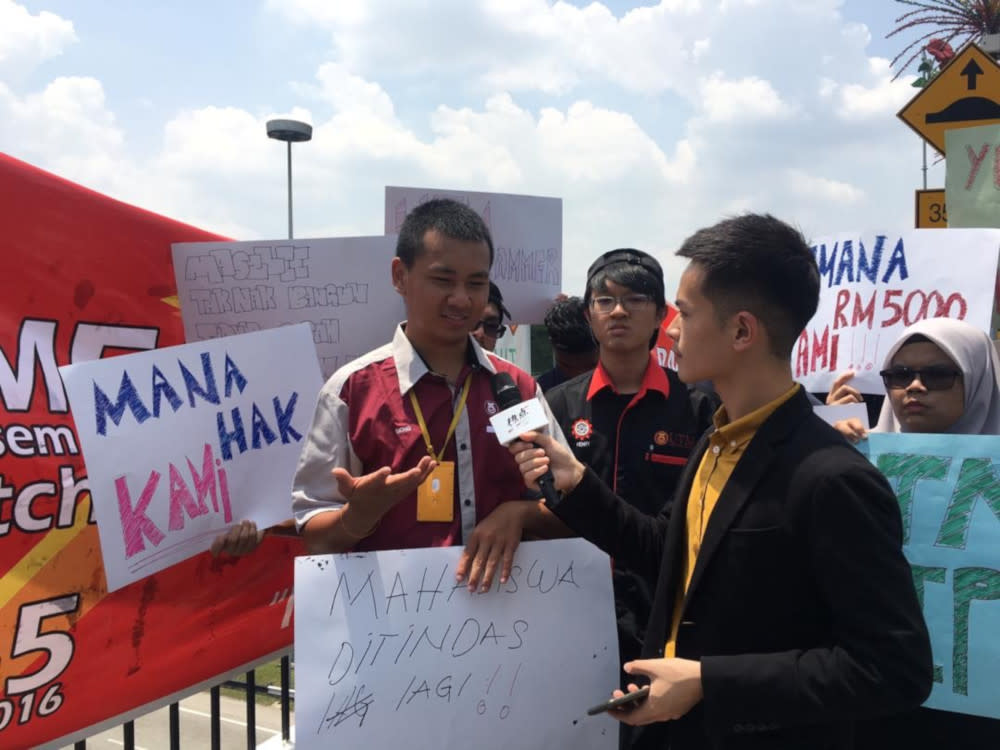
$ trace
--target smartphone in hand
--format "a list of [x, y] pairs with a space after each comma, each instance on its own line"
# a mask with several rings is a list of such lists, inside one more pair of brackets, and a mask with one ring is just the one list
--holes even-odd
[[592, 716], [606, 711], [628, 706], [641, 701], [647, 697], [650, 689], [648, 685], [646, 685], [633, 692], [629, 692], [622, 696], [617, 698], [613, 698], [598, 705], [592, 707], [587, 710], [587, 715]]

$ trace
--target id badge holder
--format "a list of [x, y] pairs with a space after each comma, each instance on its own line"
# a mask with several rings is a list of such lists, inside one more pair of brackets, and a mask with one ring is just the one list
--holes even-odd
[[455, 463], [451, 461], [441, 461], [437, 465], [418, 488], [417, 493], [417, 520], [421, 522], [452, 522], [454, 518], [454, 489]]

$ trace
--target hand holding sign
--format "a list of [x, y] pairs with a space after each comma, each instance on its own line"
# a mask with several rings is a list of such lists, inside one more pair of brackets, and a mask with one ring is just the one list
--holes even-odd
[[863, 398], [860, 392], [854, 387], [848, 384], [853, 379], [856, 373], [852, 370], [846, 370], [838, 375], [834, 381], [828, 394], [826, 400], [826, 405], [841, 405], [853, 403], [863, 403]]

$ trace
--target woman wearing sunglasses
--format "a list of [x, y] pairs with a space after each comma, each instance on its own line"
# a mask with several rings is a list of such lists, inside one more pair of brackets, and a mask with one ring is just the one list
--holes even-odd
[[[906, 329], [887, 355], [885, 367], [881, 372], [887, 395], [874, 432], [977, 434], [1000, 435], [1000, 359], [992, 341], [984, 332], [962, 321], [944, 318], [920, 321]], [[867, 436], [861, 421], [851, 418], [835, 424], [852, 443]]]
[[[1000, 435], [1000, 360], [993, 342], [986, 333], [960, 320], [939, 318], [919, 322], [906, 329], [887, 355], [885, 367], [881, 372], [887, 395], [874, 432], [934, 433]], [[858, 724], [857, 750], [905, 747], [914, 749], [945, 747], [954, 750], [1000, 748], [1000, 720], [923, 708], [914, 712], [889, 719]], [[858, 420], [846, 420], [836, 425], [853, 443], [866, 435], [865, 430]]]

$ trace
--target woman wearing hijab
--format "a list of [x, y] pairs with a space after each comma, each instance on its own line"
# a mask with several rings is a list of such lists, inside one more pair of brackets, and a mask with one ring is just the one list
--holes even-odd
[[[919, 322], [906, 329], [887, 355], [881, 375], [888, 394], [873, 432], [969, 434], [1000, 435], [1000, 358], [992, 340], [982, 331], [959, 320], [939, 318]], [[1000, 748], [1000, 720], [923, 708], [891, 719], [861, 723], [857, 728], [857, 747], [861, 750], [889, 748], [948, 748], [952, 750]], [[865, 435], [863, 427], [856, 419], [836, 424], [853, 442]]]
[[[937, 318], [919, 322], [906, 329], [886, 357], [882, 376], [888, 394], [873, 433], [889, 432], [1000, 435], [1000, 358], [992, 340], [982, 331], [960, 320]], [[839, 421], [836, 426], [854, 443], [867, 434], [858, 419]]]

